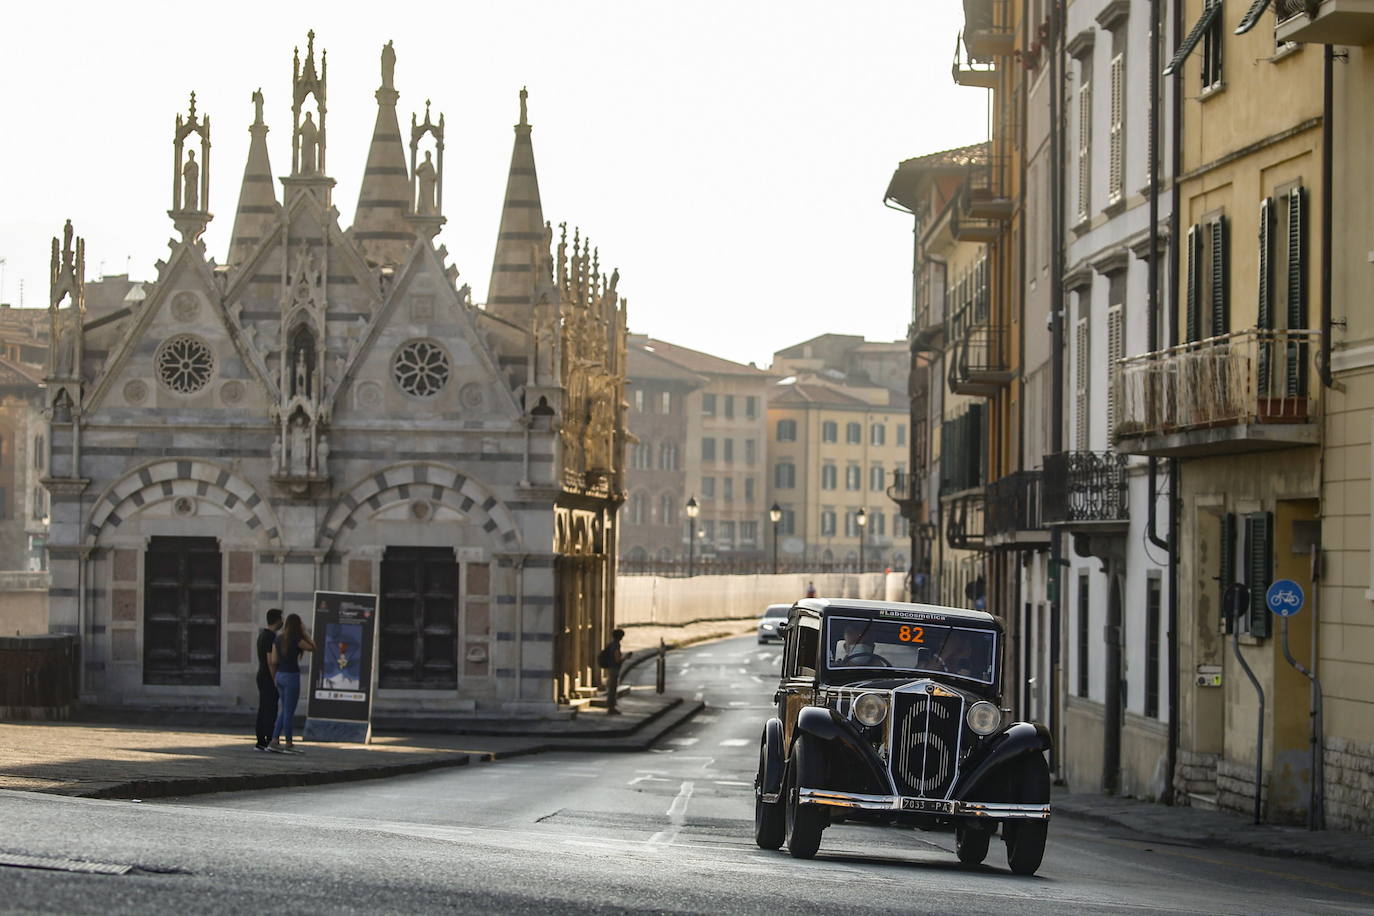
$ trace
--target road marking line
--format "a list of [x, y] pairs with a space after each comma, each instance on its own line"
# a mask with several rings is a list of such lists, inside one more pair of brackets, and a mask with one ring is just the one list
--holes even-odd
[[700, 739], [696, 737], [679, 737], [675, 738], [670, 738], [669, 743], [681, 746], [689, 746], [697, 743]]
[[739, 747], [748, 745], [750, 743], [749, 739], [741, 738], [734, 738], [730, 739], [726, 739], [719, 742], [719, 746], [726, 747]]
[[728, 705], [731, 707], [744, 707], [750, 704], [746, 701], [729, 701]]
[[724, 780], [716, 780], [715, 783], [722, 786], [741, 787], [749, 787], [753, 785], [752, 783], [744, 781]]
[[685, 813], [694, 789], [694, 783], [690, 781], [683, 781], [680, 790], [666, 813], [671, 825], [666, 829], [655, 834], [648, 841], [650, 845], [666, 845], [671, 844], [681, 830], [685, 822]]

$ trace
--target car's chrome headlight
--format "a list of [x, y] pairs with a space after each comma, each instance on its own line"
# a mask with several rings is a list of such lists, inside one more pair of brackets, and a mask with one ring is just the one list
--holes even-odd
[[993, 703], [985, 701], [978, 701], [969, 708], [966, 716], [966, 720], [971, 730], [981, 736], [987, 736], [992, 734], [1000, 728], [1002, 720], [1001, 710]]
[[887, 715], [889, 704], [887, 698], [881, 695], [869, 693], [861, 696], [854, 701], [853, 708], [853, 717], [866, 726], [876, 726], [883, 722]]

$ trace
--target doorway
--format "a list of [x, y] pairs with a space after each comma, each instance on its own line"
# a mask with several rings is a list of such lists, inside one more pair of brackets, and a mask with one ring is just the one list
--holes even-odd
[[387, 547], [381, 565], [380, 624], [381, 630], [379, 687], [397, 689], [455, 689], [457, 685], [457, 662], [459, 583], [459, 567], [452, 549], [443, 547]]
[[218, 685], [220, 680], [221, 578], [221, 557], [217, 540], [212, 537], [152, 537], [145, 555], [144, 621], [144, 683], [150, 685]]

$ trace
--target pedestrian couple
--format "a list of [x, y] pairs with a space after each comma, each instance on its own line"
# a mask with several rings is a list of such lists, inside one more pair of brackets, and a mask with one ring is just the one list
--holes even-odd
[[266, 625], [259, 633], [257, 643], [259, 705], [256, 724], [256, 749], [263, 752], [302, 753], [294, 747], [292, 726], [300, 693], [301, 675], [299, 661], [304, 652], [316, 649], [298, 614], [292, 613], [284, 618], [281, 608], [271, 608], [266, 613]]

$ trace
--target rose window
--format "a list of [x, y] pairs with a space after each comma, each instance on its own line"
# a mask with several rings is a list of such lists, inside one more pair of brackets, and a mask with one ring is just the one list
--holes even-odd
[[173, 391], [182, 394], [191, 394], [203, 389], [212, 376], [214, 368], [213, 356], [208, 346], [197, 338], [187, 334], [169, 339], [159, 349], [156, 356], [156, 365], [159, 378], [163, 384]]
[[440, 391], [448, 381], [450, 373], [449, 359], [445, 351], [433, 342], [421, 340], [411, 342], [402, 347], [395, 357], [393, 368], [394, 377], [398, 385], [408, 394], [424, 398], [431, 397]]

